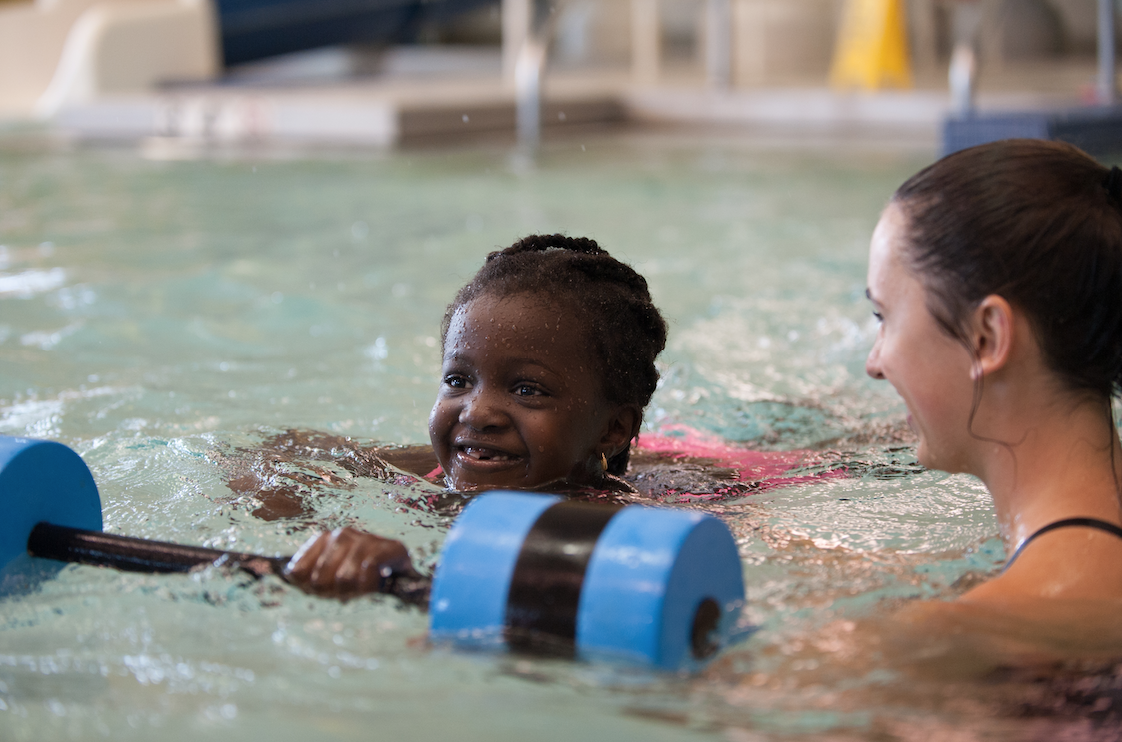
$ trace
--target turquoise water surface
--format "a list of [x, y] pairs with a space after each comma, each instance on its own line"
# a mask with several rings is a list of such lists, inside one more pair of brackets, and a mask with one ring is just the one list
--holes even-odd
[[[875, 329], [864, 295], [865, 251], [879, 211], [897, 184], [930, 159], [923, 154], [861, 150], [773, 151], [746, 143], [632, 135], [602, 135], [550, 145], [535, 168], [513, 168], [505, 150], [303, 154], [239, 153], [185, 161], [151, 161], [134, 149], [75, 149], [28, 137], [0, 139], [0, 433], [57, 439], [81, 452], [100, 485], [107, 531], [278, 555], [294, 551], [314, 527], [353, 523], [404, 540], [424, 565], [432, 565], [450, 519], [444, 514], [402, 507], [410, 488], [359, 477], [333, 464], [285, 463], [278, 470], [299, 476], [305, 514], [273, 521], [253, 515], [260, 503], [226, 486], [265, 438], [289, 429], [324, 431], [368, 442], [423, 443], [439, 369], [438, 327], [445, 305], [491, 251], [534, 231], [588, 235], [646, 275], [672, 330], [647, 428], [684, 424], [762, 449], [808, 448], [850, 463], [856, 475], [709, 505], [735, 531], [745, 568], [753, 637], [699, 679], [536, 658], [464, 654], [425, 645], [425, 615], [380, 597], [341, 603], [310, 598], [271, 578], [257, 582], [216, 569], [186, 576], [145, 576], [77, 566], [0, 603], [0, 739], [84, 739], [390, 739], [636, 739], [900, 738], [901, 725], [920, 718], [955, 729], [991, 723], [920, 699], [878, 695], [892, 672], [819, 675], [797, 639], [834, 620], [880, 613], [901, 599], [949, 595], [961, 575], [992, 570], [1002, 556], [987, 496], [975, 480], [922, 471], [914, 462], [899, 400], [888, 386], [865, 378], [862, 366]], [[865, 694], [856, 706], [837, 698], [855, 688]]]

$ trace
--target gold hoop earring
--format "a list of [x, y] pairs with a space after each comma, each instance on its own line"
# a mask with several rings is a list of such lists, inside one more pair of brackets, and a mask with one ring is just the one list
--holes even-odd
[[602, 453], [601, 458], [602, 472], [607, 473], [608, 466], [608, 462], [607, 458], [606, 453]]

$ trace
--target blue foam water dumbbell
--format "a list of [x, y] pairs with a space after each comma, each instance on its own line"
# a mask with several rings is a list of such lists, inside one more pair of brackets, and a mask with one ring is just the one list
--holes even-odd
[[736, 545], [726, 526], [716, 518], [694, 511], [638, 506], [616, 507], [569, 501], [556, 496], [494, 491], [474, 499], [456, 521], [443, 546], [430, 597], [431, 637], [470, 646], [545, 649], [589, 659], [614, 659], [669, 669], [693, 669], [728, 644], [744, 601], [743, 577]]
[[[695, 669], [728, 643], [744, 600], [741, 565], [732, 536], [721, 521], [699, 512], [642, 506], [621, 507], [566, 500], [558, 496], [511, 492], [479, 494], [456, 520], [446, 540], [433, 580], [414, 575], [390, 575], [382, 589], [408, 602], [429, 607], [433, 640], [478, 647], [541, 651], [587, 659], [608, 659], [667, 669]], [[102, 533], [101, 502], [91, 473], [76, 452], [55, 442], [0, 436], [0, 504], [8, 516], [0, 520], [0, 569], [20, 554], [146, 572], [180, 572], [220, 562], [260, 575], [273, 574], [283, 578], [288, 556], [267, 557]]]

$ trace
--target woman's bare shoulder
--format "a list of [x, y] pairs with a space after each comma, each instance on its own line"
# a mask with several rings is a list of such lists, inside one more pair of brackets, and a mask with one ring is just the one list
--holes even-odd
[[923, 601], [908, 605], [895, 615], [895, 619], [911, 636], [944, 637], [958, 648], [958, 655], [967, 651], [986, 655], [995, 666], [1021, 666], [1047, 660], [1059, 661], [1080, 658], [1122, 658], [1122, 600], [1113, 598], [1076, 600], [1055, 598], [1015, 596], [992, 590], [972, 591], [954, 601]]

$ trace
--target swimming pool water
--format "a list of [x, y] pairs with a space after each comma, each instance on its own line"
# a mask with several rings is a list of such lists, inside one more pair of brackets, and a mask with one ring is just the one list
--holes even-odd
[[[0, 739], [197, 739], [203, 734], [242, 739], [639, 739], [904, 738], [915, 721], [1006, 734], [1006, 724], [910, 696], [887, 695], [886, 670], [820, 677], [798, 638], [835, 620], [884, 613], [893, 600], [953, 594], [955, 579], [992, 570], [1002, 557], [987, 496], [974, 480], [921, 471], [914, 461], [897, 397], [862, 371], [875, 328], [863, 294], [866, 244], [880, 209], [898, 183], [930, 158], [921, 153], [858, 150], [774, 151], [751, 143], [637, 135], [601, 135], [548, 146], [535, 168], [514, 168], [502, 149], [393, 153], [226, 153], [189, 161], [152, 161], [134, 149], [86, 149], [0, 136], [0, 433], [59, 439], [83, 454], [100, 486], [108, 531], [265, 553], [292, 553], [313, 527], [353, 523], [402, 539], [430, 566], [450, 520], [444, 514], [402, 507], [409, 491], [331, 466], [290, 468], [323, 480], [306, 486], [311, 515], [268, 521], [256, 517], [254, 498], [232, 492], [225, 482], [263, 438], [293, 427], [383, 442], [423, 443], [438, 373], [438, 327], [445, 305], [491, 251], [533, 231], [592, 236], [647, 277], [672, 330], [647, 428], [684, 424], [764, 449], [814, 448], [849, 464], [856, 475], [706, 505], [729, 523], [741, 544], [754, 635], [702, 678], [669, 677], [537, 658], [462, 654], [424, 645], [425, 616], [380, 597], [341, 603], [309, 598], [272, 579], [256, 582], [215, 569], [188, 576], [143, 576], [71, 565], [36, 588], [0, 600]], [[841, 699], [856, 687], [864, 700], [856, 707]]]

